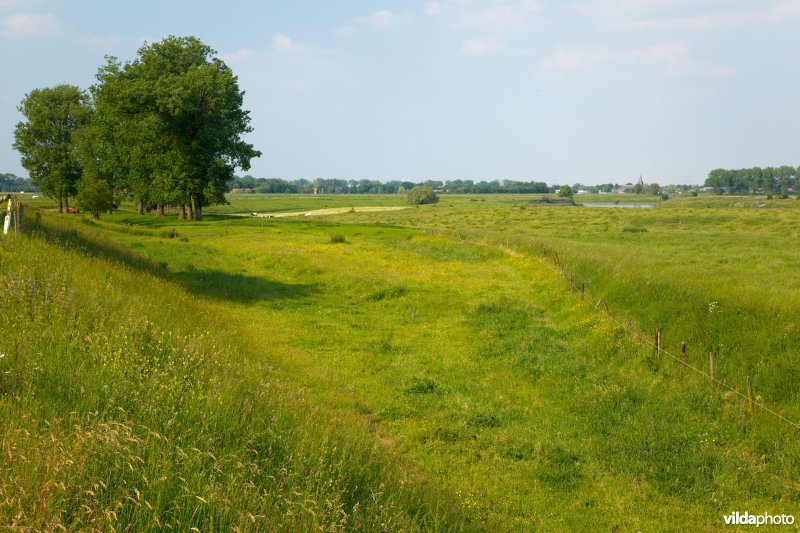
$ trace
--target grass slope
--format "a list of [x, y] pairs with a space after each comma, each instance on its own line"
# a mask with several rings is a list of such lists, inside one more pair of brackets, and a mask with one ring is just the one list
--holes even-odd
[[[709, 312], [703, 285], [688, 284], [684, 257], [695, 257], [695, 272], [702, 272], [714, 257], [738, 260], [703, 216], [730, 217], [730, 228], [757, 242], [759, 231], [776, 231], [783, 221], [749, 224], [760, 211], [702, 211], [693, 207], [613, 212], [567, 207], [531, 207], [526, 198], [505, 197], [486, 200], [464, 197], [417, 209], [378, 213], [350, 213], [312, 220], [231, 218], [211, 211], [208, 222], [179, 225], [174, 239], [171, 220], [120, 214], [100, 223], [67, 228], [45, 216], [43, 224], [83, 251], [55, 251], [51, 244], [43, 254], [71, 254], [40, 270], [43, 277], [55, 267], [91, 273], [83, 283], [102, 284], [97, 265], [122, 264], [120, 280], [132, 279], [107, 291], [108, 305], [96, 304], [101, 331], [125, 332], [139, 315], [164, 326], [175, 350], [195, 345], [196, 331], [206, 331], [197, 364], [201, 407], [186, 413], [184, 451], [193, 447], [246, 464], [247, 450], [275, 440], [270, 475], [237, 478], [223, 467], [220, 484], [200, 459], [191, 489], [212, 507], [176, 488], [151, 493], [164, 494], [159, 521], [177, 504], [188, 513], [173, 516], [207, 526], [248, 523], [248, 512], [285, 525], [331, 524], [356, 529], [384, 524], [389, 529], [715, 529], [732, 510], [798, 514], [800, 461], [795, 430], [767, 416], [749, 413], [744, 402], [652, 352], [623, 327], [600, 314], [567, 287], [541, 246], [558, 249], [563, 262], [599, 293], [649, 331], [654, 315], [666, 331], [682, 336]], [[175, 440], [165, 425], [173, 415], [163, 407], [183, 395], [177, 376], [146, 414], [144, 426]], [[7, 421], [38, 411], [34, 418], [60, 417], [55, 398], [27, 405], [29, 395], [4, 395], [3, 409], [16, 409]], [[63, 407], [65, 413], [105, 411], [107, 400], [96, 392], [128, 375], [120, 368], [114, 374], [85, 380], [98, 400]], [[753, 344], [768, 337], [759, 327], [744, 330], [721, 318], [705, 324], [689, 344], [723, 330]], [[729, 284], [729, 292], [714, 293], [723, 313], [732, 313], [743, 291]], [[84, 470], [105, 481], [122, 475], [102, 457]], [[76, 390], [74, 362], [58, 366], [64, 390]], [[180, 470], [167, 459], [158, 458], [147, 475]], [[684, 297], [653, 299], [651, 289], [660, 284]], [[691, 255], [682, 248], [687, 241], [715, 247], [710, 252]], [[340, 465], [315, 481], [308, 464]], [[791, 411], [795, 400], [791, 391], [769, 401]], [[271, 491], [279, 477], [303, 497]], [[124, 391], [153, 390], [150, 382], [130, 379]], [[107, 332], [103, 354], [126, 341]], [[252, 488], [262, 499], [239, 499], [240, 483]], [[338, 512], [324, 512], [322, 499], [344, 502]], [[217, 411], [214, 401], [227, 406], [211, 425], [199, 421]], [[38, 352], [53, 350], [67, 329], [59, 327], [53, 340]], [[26, 457], [48, 434], [32, 433]], [[682, 239], [668, 240], [671, 229], [686, 224]], [[792, 308], [776, 292], [766, 301]], [[237, 512], [220, 519], [226, 500]], [[91, 496], [77, 491], [78, 509]], [[52, 388], [50, 378], [29, 389]], [[311, 512], [293, 505], [308, 498]], [[781, 253], [765, 255], [775, 268]], [[259, 421], [236, 422], [243, 412]], [[129, 370], [131, 376], [153, 375], [143, 370]], [[32, 484], [36, 472], [18, 476]], [[50, 499], [50, 513], [64, 506]], [[139, 360], [126, 351], [121, 362]], [[97, 509], [114, 510], [110, 499]], [[125, 397], [126, 413], [136, 404]], [[734, 376], [724, 363], [722, 377]], [[312, 208], [302, 198], [296, 208]]]
[[[190, 529], [302, 529], [325, 528], [426, 530], [441, 529], [448, 506], [446, 499], [425, 491], [425, 481], [400, 470], [400, 463], [374, 444], [361, 427], [310, 406], [300, 390], [289, 387], [265, 361], [252, 361], [235, 334], [229, 335], [222, 307], [196, 296], [169, 279], [163, 269], [85, 229], [72, 227], [66, 221], [43, 217], [47, 234], [5, 239], [0, 255], [0, 419], [3, 428], [0, 479], [0, 524], [23, 529]], [[458, 526], [460, 517], [452, 505], [446, 523]]]

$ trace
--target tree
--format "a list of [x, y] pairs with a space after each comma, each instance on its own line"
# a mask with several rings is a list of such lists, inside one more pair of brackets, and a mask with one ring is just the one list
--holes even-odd
[[98, 73], [98, 84], [92, 89], [96, 101], [100, 124], [116, 131], [116, 142], [108, 148], [106, 156], [118, 162], [121, 176], [114, 180], [119, 183], [126, 182], [141, 203], [156, 203], [162, 213], [164, 204], [182, 205], [188, 203], [195, 219], [202, 220], [202, 206], [226, 202], [225, 195], [234, 177], [235, 168], [250, 169], [250, 160], [261, 155], [252, 145], [243, 141], [241, 136], [251, 131], [249, 112], [242, 109], [244, 93], [239, 90], [237, 78], [226, 64], [214, 56], [216, 52], [196, 38], [170, 36], [157, 43], [142, 46], [135, 61], [122, 64], [112, 57]]
[[27, 94], [18, 108], [26, 120], [17, 124], [15, 130], [13, 147], [20, 152], [22, 166], [29, 172], [33, 182], [45, 195], [58, 199], [58, 211], [63, 213], [63, 207], [68, 205], [68, 198], [76, 193], [76, 185], [82, 174], [82, 169], [74, 140], [75, 133], [88, 122], [92, 111], [88, 95], [78, 87], [63, 84], [52, 88], [36, 89]]
[[91, 213], [93, 219], [98, 219], [101, 212], [109, 210], [113, 204], [113, 192], [109, 183], [105, 179], [94, 177], [84, 176], [80, 183], [77, 199], [77, 205], [83, 211]]
[[438, 196], [430, 186], [424, 185], [417, 185], [412, 188], [407, 195], [408, 203], [413, 205], [438, 203], [439, 199]]
[[567, 198], [571, 198], [573, 195], [572, 189], [569, 185], [564, 185], [559, 188], [558, 194], [560, 197]]
[[655, 183], [651, 183], [649, 186], [649, 190], [652, 195], [656, 195], [659, 194], [660, 190], [661, 189], [659, 184]]

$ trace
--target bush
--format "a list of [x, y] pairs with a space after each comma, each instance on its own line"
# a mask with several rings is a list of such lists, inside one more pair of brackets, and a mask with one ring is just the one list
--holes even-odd
[[419, 185], [412, 188], [407, 195], [408, 203], [413, 205], [428, 204], [436, 204], [439, 200], [438, 196], [430, 186]]
[[567, 198], [571, 198], [573, 196], [572, 189], [568, 186], [566, 185], [562, 185], [564, 186], [561, 186], [558, 193], [559, 197]]
[[345, 243], [346, 239], [344, 235], [342, 234], [332, 234], [330, 238], [330, 242], [333, 243]]
[[93, 219], [99, 219], [99, 214], [111, 208], [113, 200], [113, 195], [108, 182], [102, 179], [94, 179], [86, 177], [79, 183], [79, 190], [77, 198], [77, 207], [84, 211], [91, 213]]
[[669, 200], [669, 195], [665, 193], [664, 192], [661, 196], [662, 201], [665, 201]]

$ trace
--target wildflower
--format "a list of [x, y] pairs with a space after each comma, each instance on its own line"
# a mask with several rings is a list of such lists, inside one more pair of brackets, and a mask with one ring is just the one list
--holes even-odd
[[708, 304], [708, 311], [711, 315], [712, 314], [719, 312], [719, 304], [717, 301], [713, 301]]

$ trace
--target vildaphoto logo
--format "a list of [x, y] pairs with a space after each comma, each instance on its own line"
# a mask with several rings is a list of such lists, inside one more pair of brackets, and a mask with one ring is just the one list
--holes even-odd
[[758, 527], [762, 525], [793, 525], [795, 521], [794, 515], [771, 515], [767, 513], [756, 515], [746, 512], [744, 513], [735, 512], [723, 516], [726, 525], [754, 525]]

